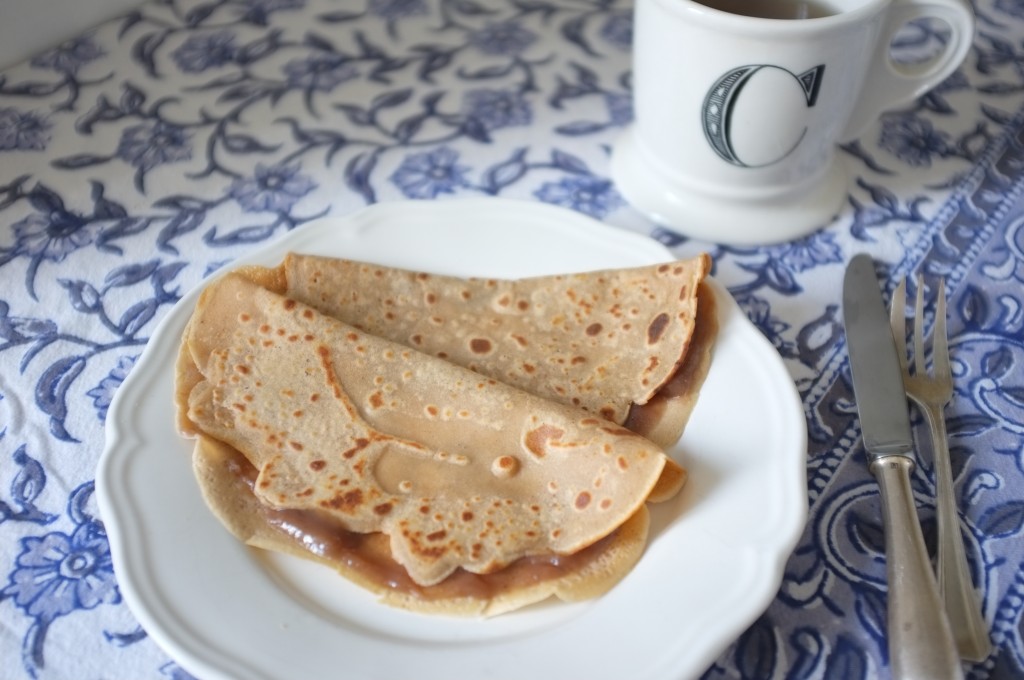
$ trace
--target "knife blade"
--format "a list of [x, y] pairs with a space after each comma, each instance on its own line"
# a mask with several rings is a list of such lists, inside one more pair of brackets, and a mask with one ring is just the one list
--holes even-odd
[[846, 270], [843, 289], [843, 313], [855, 399], [870, 470], [879, 485], [882, 505], [888, 587], [888, 645], [892, 676], [897, 679], [910, 678], [959, 679], [962, 674], [956, 647], [927, 554], [910, 484], [910, 475], [914, 468], [913, 443], [901, 366], [872, 260], [867, 254], [853, 257]]
[[858, 255], [851, 260], [845, 275], [843, 305], [849, 356], [856, 400], [865, 448], [872, 458], [892, 454], [910, 455], [914, 449], [902, 371], [890, 325], [889, 316], [883, 303], [871, 258], [865, 255]]

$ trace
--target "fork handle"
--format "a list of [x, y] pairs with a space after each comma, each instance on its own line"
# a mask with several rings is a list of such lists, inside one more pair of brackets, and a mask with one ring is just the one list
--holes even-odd
[[987, 625], [982, 616], [980, 602], [973, 585], [964, 545], [954, 493], [951, 465], [944, 414], [941, 406], [927, 405], [924, 411], [932, 436], [933, 454], [936, 477], [936, 497], [938, 542], [937, 551], [937, 576], [940, 596], [944, 602], [956, 644], [962, 658], [972, 661], [982, 661], [990, 655], [992, 648]]
[[876, 478], [880, 489], [885, 537], [888, 589], [888, 632], [890, 664], [893, 680], [957, 680], [963, 677], [956, 649], [925, 546], [910, 485], [910, 473], [914, 467], [914, 461], [905, 455], [888, 455], [873, 458], [869, 469]]

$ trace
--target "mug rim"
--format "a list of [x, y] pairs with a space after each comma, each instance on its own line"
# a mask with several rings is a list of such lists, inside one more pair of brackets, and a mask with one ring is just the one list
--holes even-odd
[[[895, 0], [863, 0], [855, 6], [848, 9], [840, 9], [835, 13], [826, 16], [803, 19], [789, 19], [758, 17], [729, 12], [702, 4], [696, 0], [654, 0], [671, 11], [690, 18], [695, 17], [708, 22], [716, 22], [736, 29], [764, 29], [769, 26], [776, 34], [782, 30], [795, 33], [814, 32], [827, 28], [859, 22], [888, 5], [892, 4]], [[826, 3], [831, 8], [835, 6], [831, 3]]]

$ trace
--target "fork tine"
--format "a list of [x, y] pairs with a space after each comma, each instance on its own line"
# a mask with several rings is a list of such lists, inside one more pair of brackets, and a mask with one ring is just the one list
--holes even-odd
[[924, 285], [923, 276], [919, 274], [916, 279], [916, 299], [914, 313], [914, 354], [913, 359], [915, 371], [920, 374], [925, 375], [927, 371], [926, 367], [924, 345], [924, 322], [923, 318], [924, 296]]
[[902, 371], [907, 372], [906, 325], [905, 310], [906, 288], [906, 279], [904, 278], [899, 283], [893, 293], [890, 308], [890, 324], [897, 349], [897, 353]]
[[933, 369], [936, 379], [943, 380], [951, 380], [951, 370], [948, 349], [948, 344], [946, 324], [946, 304], [944, 279], [939, 278], [936, 306], [936, 316], [932, 336], [932, 359]]

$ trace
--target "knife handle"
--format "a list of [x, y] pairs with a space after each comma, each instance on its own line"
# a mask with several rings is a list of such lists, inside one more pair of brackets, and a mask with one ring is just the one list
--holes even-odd
[[937, 587], [936, 581], [926, 549], [910, 485], [910, 474], [914, 467], [914, 461], [905, 455], [884, 455], [871, 460], [870, 469], [880, 486], [885, 537], [888, 589], [888, 632], [890, 663], [893, 680], [914, 679], [955, 680], [963, 677], [956, 646]]

